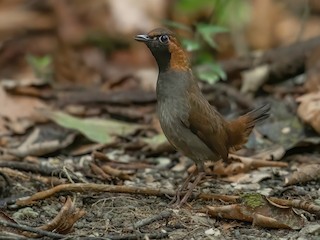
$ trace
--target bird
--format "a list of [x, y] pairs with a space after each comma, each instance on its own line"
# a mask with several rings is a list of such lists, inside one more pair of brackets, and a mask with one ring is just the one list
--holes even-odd
[[[205, 176], [205, 161], [211, 161], [215, 162], [221, 159], [225, 162], [228, 162], [228, 156], [229, 152], [241, 149], [247, 141], [250, 134], [255, 125], [269, 117], [270, 113], [270, 104], [265, 104], [233, 120], [228, 121], [210, 104], [202, 93], [196, 79], [193, 74], [188, 56], [186, 52], [182, 47], [178, 39], [173, 32], [165, 28], [161, 27], [153, 30], [146, 34], [140, 34], [135, 36], [135, 40], [146, 44], [156, 61], [159, 69], [156, 88], [157, 102], [157, 113], [162, 130], [170, 144], [184, 155], [193, 160], [196, 166], [196, 170], [188, 176], [182, 185], [177, 191], [173, 205], [180, 207], [187, 202], [194, 189]], [[180, 196], [183, 191], [186, 192], [182, 199]], [[194, 176], [194, 182], [190, 183]]]

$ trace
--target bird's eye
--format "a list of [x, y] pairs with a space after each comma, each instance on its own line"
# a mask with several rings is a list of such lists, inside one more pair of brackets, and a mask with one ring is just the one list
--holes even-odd
[[162, 43], [167, 43], [169, 39], [168, 35], [162, 35], [160, 36], [159, 37], [159, 41]]

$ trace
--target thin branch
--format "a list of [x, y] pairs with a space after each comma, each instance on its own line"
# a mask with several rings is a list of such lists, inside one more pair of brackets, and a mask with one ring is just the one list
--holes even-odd
[[130, 240], [147, 239], [163, 239], [168, 237], [168, 233], [164, 232], [160, 232], [156, 233], [138, 233], [134, 234], [120, 235], [115, 236], [111, 235], [109, 235], [108, 234], [107, 239], [116, 240]]
[[[22, 206], [29, 205], [35, 203], [36, 201], [45, 199], [50, 197], [57, 193], [69, 191], [74, 192], [99, 192], [122, 193], [144, 195], [152, 196], [165, 197], [172, 197], [176, 194], [174, 190], [162, 189], [157, 189], [140, 187], [126, 186], [108, 185], [104, 184], [82, 183], [77, 183], [73, 184], [62, 184], [41, 192], [36, 193], [29, 197], [18, 199], [16, 202], [17, 205]], [[270, 200], [280, 205], [284, 206], [288, 206], [296, 208], [302, 209], [320, 216], [320, 207], [310, 202], [295, 199], [289, 200], [281, 199], [272, 197]], [[194, 193], [191, 197], [191, 199], [200, 199], [209, 201], [212, 200], [216, 200], [225, 202], [236, 203], [241, 197], [233, 195], [209, 194], [204, 193], [196, 194]]]
[[[45, 199], [50, 197], [57, 193], [69, 191], [67, 192], [102, 192], [119, 193], [123, 193], [143, 195], [165, 197], [172, 197], [176, 194], [174, 190], [162, 189], [157, 189], [140, 187], [126, 186], [108, 185], [104, 184], [84, 183], [76, 183], [74, 184], [62, 184], [41, 192], [36, 193], [29, 197], [18, 199], [16, 202], [16, 204], [21, 206], [28, 205], [35, 203], [36, 201]], [[238, 196], [232, 196], [217, 194], [209, 194], [201, 193], [199, 194], [195, 194], [191, 197], [194, 199], [215, 200], [220, 200], [228, 202], [235, 202], [238, 198]]]
[[156, 215], [146, 218], [139, 221], [134, 224], [134, 228], [136, 229], [150, 224], [156, 221], [169, 218], [172, 215], [173, 211], [171, 210], [165, 210]]
[[65, 237], [65, 235], [54, 233], [50, 232], [35, 228], [27, 226], [14, 223], [0, 220], [0, 225], [4, 227], [9, 227], [25, 231], [30, 232], [32, 232], [40, 235], [45, 236], [56, 239], [60, 239]]

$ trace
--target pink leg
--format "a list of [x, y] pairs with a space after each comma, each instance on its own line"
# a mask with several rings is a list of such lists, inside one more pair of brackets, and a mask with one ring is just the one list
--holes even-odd
[[196, 168], [192, 173], [191, 172], [187, 178], [186, 178], [184, 182], [179, 188], [176, 192], [175, 196], [174, 197], [170, 202], [169, 204], [174, 206], [178, 206], [180, 202], [181, 193], [186, 190], [187, 190], [187, 188], [193, 176], [196, 176], [194, 175], [198, 174], [198, 170]]
[[192, 194], [193, 190], [199, 183], [206, 174], [204, 173], [206, 172], [199, 172], [196, 177], [196, 178], [190, 187], [187, 192], [184, 196], [182, 200], [178, 203], [178, 207], [180, 207], [185, 203], [186, 203], [189, 198]]

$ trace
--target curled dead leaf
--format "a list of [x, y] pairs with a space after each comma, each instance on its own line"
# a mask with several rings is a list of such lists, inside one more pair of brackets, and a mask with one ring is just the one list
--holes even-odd
[[253, 223], [253, 226], [257, 226], [269, 228], [291, 228], [284, 224], [280, 223], [276, 220], [273, 218], [264, 216], [260, 214], [254, 214], [252, 225]]
[[[14, 234], [21, 235], [22, 233], [22, 231], [18, 229], [12, 228], [6, 226], [2, 226], [1, 224], [0, 228], [0, 232], [3, 233], [9, 233], [13, 235]], [[13, 223], [17, 223], [14, 219], [8, 216], [5, 212], [1, 211], [0, 212], [0, 221], [4, 221]]]
[[[264, 167], [287, 167], [289, 163], [278, 161], [271, 161], [263, 159], [258, 159], [250, 157], [246, 157], [238, 156], [233, 154], [229, 154], [229, 158], [232, 162], [229, 165], [225, 166], [225, 165], [222, 161], [214, 162], [210, 162], [206, 163], [206, 172], [211, 174], [215, 174], [221, 176], [235, 176], [233, 175], [249, 172], [250, 170], [259, 168]], [[187, 170], [190, 172], [194, 170], [195, 166], [193, 166]], [[210, 170], [213, 166], [213, 172], [211, 171], [210, 173]]]
[[46, 104], [42, 101], [38, 99], [30, 97], [24, 96], [16, 96], [8, 94], [3, 88], [3, 86], [0, 86], [0, 99], [1, 105], [6, 107], [1, 108], [0, 119], [0, 129], [1, 133], [5, 133], [9, 129], [14, 132], [21, 133], [25, 133], [26, 129], [33, 125], [33, 123], [39, 121], [43, 121], [44, 118], [40, 116], [37, 110], [46, 107]]
[[302, 183], [314, 180], [320, 179], [320, 164], [310, 164], [308, 165], [304, 165], [298, 168], [297, 171], [293, 172], [292, 174], [285, 178], [285, 184], [286, 186], [295, 184], [300, 183]]
[[40, 141], [40, 134], [41, 130], [39, 128], [35, 128], [35, 129], [28, 137], [18, 148], [12, 149], [4, 149], [5, 154], [10, 154], [20, 158], [23, 158], [27, 156], [41, 156], [58, 150], [66, 147], [70, 145], [74, 140], [77, 134], [71, 133], [65, 136], [65, 138], [61, 140], [61, 141], [57, 139], [49, 140], [44, 141], [44, 140]]
[[48, 223], [38, 228], [40, 229], [48, 231], [54, 231], [62, 234], [66, 234], [70, 232], [72, 229], [75, 222], [79, 220], [81, 217], [85, 215], [85, 211], [75, 207], [75, 206], [70, 197], [67, 197], [66, 201], [64, 205], [56, 217]]
[[252, 222], [256, 226], [266, 227], [271, 228], [280, 228], [301, 229], [304, 225], [304, 219], [300, 216], [295, 213], [291, 207], [286, 206], [282, 206], [274, 203], [270, 203], [270, 199], [267, 200], [265, 196], [258, 194], [246, 194], [241, 197], [241, 204], [234, 204], [226, 206], [207, 206], [208, 212], [211, 216], [216, 217]]
[[297, 101], [301, 103], [300, 104], [297, 110], [297, 112], [300, 118], [305, 122], [311, 125], [314, 129], [316, 131], [320, 134], [320, 91], [316, 91], [318, 92], [310, 93], [306, 94], [298, 98], [297, 97]]
[[101, 169], [107, 174], [111, 176], [116, 177], [122, 180], [132, 180], [132, 177], [127, 173], [129, 172], [113, 168], [112, 167], [107, 165], [108, 164], [105, 164], [101, 166]]

